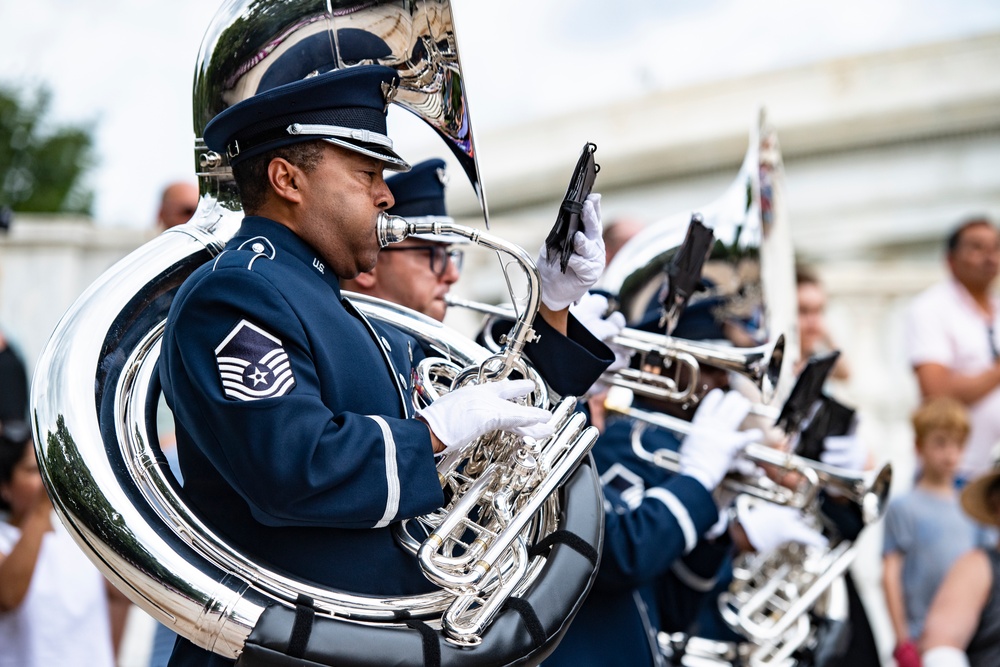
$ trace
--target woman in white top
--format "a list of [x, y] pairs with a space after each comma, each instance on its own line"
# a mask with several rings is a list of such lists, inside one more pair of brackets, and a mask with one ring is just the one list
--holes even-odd
[[53, 515], [51, 503], [42, 485], [29, 429], [23, 422], [7, 422], [0, 434], [0, 510], [7, 515], [0, 517], [0, 667], [55, 667], [85, 665], [97, 667], [114, 667], [114, 661], [106, 582]]

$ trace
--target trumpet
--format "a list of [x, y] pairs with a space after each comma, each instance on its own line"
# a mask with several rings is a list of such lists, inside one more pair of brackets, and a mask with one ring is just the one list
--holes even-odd
[[[872, 477], [870, 473], [844, 469], [773, 448], [761, 443], [749, 443], [739, 457], [757, 466], [787, 473], [797, 473], [799, 482], [794, 488], [783, 486], [765, 475], [750, 475], [733, 471], [727, 474], [721, 483], [724, 488], [735, 493], [748, 495], [777, 504], [804, 510], [814, 509], [822, 490], [829, 490], [849, 500], [860, 508], [863, 522], [867, 525], [878, 520], [885, 511], [892, 478], [891, 464], [886, 464]], [[678, 472], [680, 468], [679, 453], [665, 448], [650, 452], [642, 444], [641, 437], [649, 425], [667, 429], [686, 436], [697, 431], [690, 422], [664, 414], [610, 403], [609, 409], [634, 418], [637, 426], [632, 431], [632, 449], [638, 457], [666, 470]]]
[[[708, 365], [746, 377], [760, 390], [762, 403], [768, 403], [773, 396], [780, 376], [784, 356], [785, 340], [784, 335], [779, 335], [774, 342], [750, 348], [739, 348], [695, 342], [667, 335], [626, 328], [608, 342], [640, 356], [638, 368], [625, 368], [604, 373], [601, 378], [610, 385], [624, 387], [644, 397], [685, 404], [696, 403], [703, 397], [703, 385], [700, 381], [701, 365]], [[649, 371], [650, 367], [671, 373]]]
[[[842, 577], [857, 555], [857, 545], [852, 539], [843, 539], [827, 549], [791, 543], [769, 552], [741, 554], [734, 563], [733, 580], [728, 591], [721, 594], [718, 603], [721, 614], [728, 626], [750, 639], [744, 663], [758, 667], [787, 666], [795, 651], [809, 643], [817, 641], [809, 613], [821, 608], [820, 616], [842, 620], [846, 617]], [[845, 498], [859, 508], [863, 524], [869, 525], [879, 519], [886, 510], [892, 475], [891, 465], [887, 464], [874, 474], [835, 467], [758, 443], [750, 443], [740, 454], [741, 458], [757, 466], [795, 474], [798, 484], [791, 488], [779, 484], [765, 474], [728, 473], [719, 486], [737, 494], [737, 505], [747, 505], [753, 498], [799, 509], [819, 523], [819, 494], [823, 489]], [[650, 425], [689, 435], [698, 432], [691, 423], [665, 414], [645, 411], [630, 407], [609, 405], [609, 409], [623, 413], [635, 419], [631, 442], [634, 454], [654, 465], [675, 472], [680, 470], [679, 453], [666, 448], [650, 452], [642, 445], [642, 435]], [[717, 646], [708, 646], [704, 664], [734, 664], [724, 659]], [[668, 654], [697, 653], [707, 647], [696, 642], [681, 649], [674, 645]]]
[[[749, 348], [740, 348], [696, 342], [661, 334], [626, 327], [608, 343], [640, 356], [639, 368], [626, 368], [606, 371], [601, 378], [606, 384], [623, 387], [645, 397], [680, 403], [697, 403], [703, 394], [699, 371], [703, 364], [739, 374], [747, 378], [760, 390], [763, 403], [768, 403], [773, 396], [781, 373], [785, 347], [785, 337], [781, 334], [771, 343]], [[446, 295], [445, 299], [449, 306], [461, 307], [488, 315], [483, 328], [485, 347], [497, 353], [506, 341], [508, 334], [496, 335], [493, 331], [493, 326], [503, 319], [513, 319], [517, 316], [510, 306], [494, 306]]]

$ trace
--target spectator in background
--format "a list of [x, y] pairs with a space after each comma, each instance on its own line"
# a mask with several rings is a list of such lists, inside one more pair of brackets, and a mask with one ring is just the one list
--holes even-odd
[[922, 632], [927, 611], [939, 585], [951, 565], [963, 554], [975, 546], [976, 526], [962, 511], [954, 484], [956, 472], [969, 431], [968, 411], [958, 400], [940, 396], [926, 402], [912, 416], [917, 456], [923, 465], [923, 472], [914, 489], [891, 502], [886, 513], [883, 552], [883, 588], [896, 639], [894, 655], [899, 667], [919, 667], [920, 661], [916, 643]]
[[[926, 618], [921, 644], [924, 667], [994, 667], [1000, 664], [1000, 553], [995, 542], [988, 547], [973, 549], [959, 558], [948, 572], [932, 602]], [[971, 482], [961, 493], [962, 508], [976, 521], [995, 526], [1000, 524], [1000, 468], [996, 468]]]
[[[830, 352], [838, 349], [828, 332], [825, 318], [827, 299], [826, 292], [816, 272], [806, 266], [796, 266], [796, 286], [798, 306], [798, 323], [800, 346], [799, 371], [810, 357]], [[829, 377], [835, 380], [848, 381], [850, 374], [846, 358], [841, 354], [832, 370]]]
[[111, 667], [115, 664], [109, 610], [109, 596], [125, 599], [110, 587], [59, 522], [53, 519], [52, 505], [42, 484], [28, 426], [23, 422], [9, 421], [0, 433], [0, 510], [8, 512], [0, 523], [0, 667], [55, 667], [84, 664], [95, 667]]
[[618, 218], [611, 221], [605, 226], [603, 234], [606, 256], [606, 265], [610, 263], [613, 258], [622, 247], [634, 236], [644, 228], [644, 224], [639, 220], [631, 218]]
[[188, 222], [196, 211], [199, 199], [199, 188], [194, 182], [174, 182], [165, 187], [161, 196], [161, 202], [157, 217], [157, 225], [162, 229], [167, 229]]
[[1000, 350], [997, 345], [1000, 320], [1000, 302], [990, 293], [1000, 265], [1000, 233], [991, 221], [982, 216], [963, 221], [947, 238], [947, 263], [951, 277], [919, 295], [910, 306], [906, 329], [906, 345], [908, 357], [915, 371], [923, 397], [948, 396], [958, 399], [970, 408], [970, 433], [964, 456], [958, 471], [959, 484], [988, 470], [993, 457], [993, 449], [1000, 439]]

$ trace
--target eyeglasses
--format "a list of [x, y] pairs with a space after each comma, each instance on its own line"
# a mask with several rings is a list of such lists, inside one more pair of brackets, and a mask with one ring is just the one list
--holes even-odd
[[428, 253], [431, 271], [439, 278], [443, 276], [447, 270], [449, 262], [454, 265], [457, 271], [461, 272], [464, 256], [464, 251], [439, 244], [399, 247], [385, 247], [379, 252], [408, 251], [420, 251]]

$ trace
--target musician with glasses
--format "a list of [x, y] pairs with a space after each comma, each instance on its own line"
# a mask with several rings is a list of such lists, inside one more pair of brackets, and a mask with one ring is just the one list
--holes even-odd
[[[547, 262], [544, 246], [535, 260], [540, 272], [543, 305], [534, 325], [540, 334], [539, 340], [527, 346], [525, 353], [552, 389], [562, 395], [583, 395], [598, 375], [612, 363], [613, 355], [596, 334], [583, 324], [584, 314], [573, 304], [586, 294], [586, 286], [573, 276], [586, 271], [594, 281], [603, 267], [603, 247], [599, 209], [600, 195], [593, 194], [585, 207], [584, 230], [577, 233], [588, 251], [573, 256], [571, 266], [578, 267], [564, 275], [556, 263]], [[442, 322], [448, 306], [444, 298], [460, 276], [464, 255], [460, 245], [469, 242], [463, 237], [447, 234], [417, 234], [381, 250], [373, 269], [341, 282], [343, 289], [383, 299], [419, 312]], [[394, 174], [385, 180], [396, 201], [387, 212], [415, 222], [431, 220], [453, 223], [447, 212], [445, 193], [448, 180], [445, 161], [435, 158], [417, 164], [409, 172]], [[564, 319], [556, 332], [545, 320], [558, 312]]]

